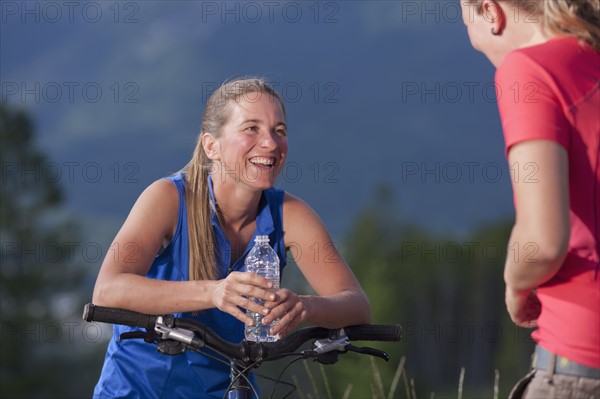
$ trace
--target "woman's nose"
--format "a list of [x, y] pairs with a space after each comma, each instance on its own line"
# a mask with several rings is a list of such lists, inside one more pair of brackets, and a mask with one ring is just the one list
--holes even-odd
[[271, 150], [276, 148], [277, 147], [277, 143], [272, 132], [264, 132], [262, 136], [260, 141], [261, 147], [267, 149]]

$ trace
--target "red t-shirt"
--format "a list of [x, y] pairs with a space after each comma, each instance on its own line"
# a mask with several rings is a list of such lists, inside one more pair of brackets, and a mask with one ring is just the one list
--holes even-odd
[[542, 305], [542, 312], [538, 320], [538, 329], [532, 335], [539, 345], [555, 353], [585, 365], [600, 368], [600, 282], [598, 273], [600, 246], [600, 65], [600, 53], [590, 47], [580, 45], [575, 38], [555, 38], [543, 44], [514, 51], [508, 54], [496, 73], [497, 94], [507, 153], [512, 145], [529, 140], [549, 140], [561, 144], [568, 152], [569, 166], [570, 219], [571, 229], [567, 257], [559, 272], [548, 282], [538, 288], [537, 292]]

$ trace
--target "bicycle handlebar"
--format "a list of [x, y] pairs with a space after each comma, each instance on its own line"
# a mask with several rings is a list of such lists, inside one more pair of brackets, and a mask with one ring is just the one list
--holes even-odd
[[148, 315], [131, 311], [121, 309], [99, 306], [89, 303], [84, 306], [83, 320], [90, 322], [94, 321], [112, 324], [118, 324], [149, 329], [154, 329], [156, 322], [157, 316]]
[[351, 341], [389, 341], [393, 342], [400, 341], [402, 337], [402, 330], [400, 325], [358, 325], [352, 326], [344, 327], [344, 331]]
[[[197, 348], [208, 347], [226, 356], [248, 362], [263, 360], [292, 352], [306, 342], [312, 339], [325, 339], [338, 336], [343, 331], [350, 341], [400, 341], [402, 334], [401, 325], [362, 325], [350, 326], [338, 329], [328, 329], [320, 327], [308, 327], [297, 330], [278, 342], [266, 343], [258, 343], [243, 341], [238, 345], [223, 339], [207, 326], [193, 319], [179, 318], [168, 315], [161, 318], [172, 320], [172, 327], [193, 331], [196, 335], [192, 340], [192, 345]], [[155, 331], [160, 316], [149, 315], [121, 309], [98, 306], [89, 303], [84, 306], [83, 319], [89, 322], [94, 321], [113, 324], [120, 324], [144, 328], [150, 331]]]

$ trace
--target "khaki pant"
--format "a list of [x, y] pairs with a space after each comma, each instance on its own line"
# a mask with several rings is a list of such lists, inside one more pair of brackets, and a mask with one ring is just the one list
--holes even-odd
[[600, 399], [600, 380], [596, 379], [573, 376], [561, 374], [557, 374], [544, 370], [534, 369], [526, 376], [516, 384], [509, 396], [510, 399]]

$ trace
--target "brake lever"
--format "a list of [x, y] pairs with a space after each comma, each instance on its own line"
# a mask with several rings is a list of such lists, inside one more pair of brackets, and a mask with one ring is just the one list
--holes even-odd
[[121, 333], [119, 337], [120, 340], [133, 339], [143, 339], [145, 340], [147, 338], [148, 334], [147, 332], [135, 331], [137, 332], [133, 332]]
[[158, 352], [168, 355], [178, 355], [184, 352], [187, 346], [182, 342], [172, 339], [164, 339], [155, 332], [153, 331], [144, 332], [140, 331], [135, 331], [133, 332], [129, 332], [121, 333], [119, 337], [120, 340], [135, 339], [142, 339], [146, 342], [156, 344]]
[[349, 351], [373, 356], [381, 358], [385, 360], [385, 361], [389, 361], [389, 356], [386, 352], [372, 348], [368, 347], [357, 347], [351, 344], [347, 344], [349, 345], [346, 345], [345, 349]]
[[155, 332], [151, 331], [145, 332], [139, 331], [135, 331], [133, 332], [129, 332], [121, 333], [119, 337], [119, 340], [135, 339], [142, 339], [146, 342], [148, 343], [152, 343], [159, 339], [159, 337]]
[[332, 338], [318, 340], [314, 342], [314, 349], [301, 351], [304, 358], [315, 358], [316, 361], [323, 364], [333, 364], [337, 362], [339, 354], [346, 352], [346, 346], [350, 344], [348, 337], [343, 333], [340, 335], [330, 337]]

